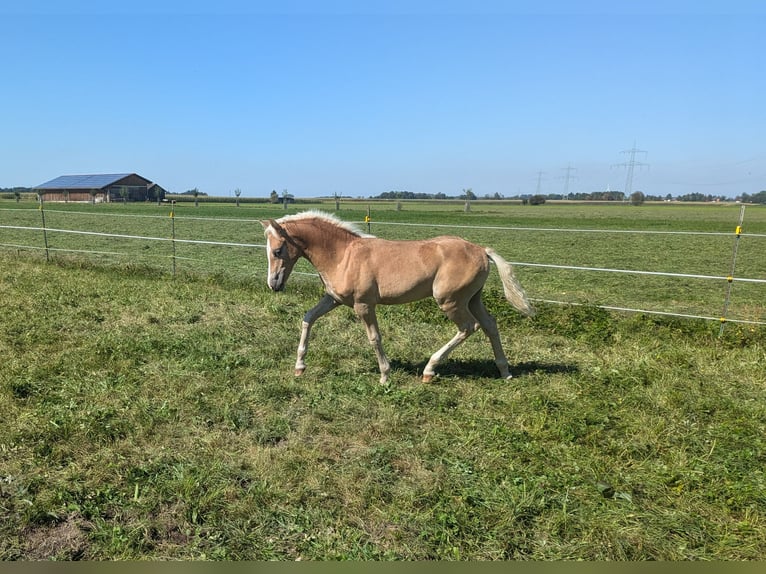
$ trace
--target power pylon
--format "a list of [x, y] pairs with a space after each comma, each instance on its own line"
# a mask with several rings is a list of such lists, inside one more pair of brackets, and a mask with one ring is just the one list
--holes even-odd
[[570, 180], [578, 178], [571, 173], [578, 170], [577, 168], [573, 168], [569, 163], [566, 168], [561, 168], [565, 173], [565, 175], [559, 177], [558, 179], [563, 179], [565, 183], [564, 184], [564, 192], [563, 194], [565, 200], [568, 194]]
[[623, 167], [627, 168], [625, 188], [623, 201], [629, 201], [632, 193], [632, 189], [634, 173], [634, 169], [637, 167], [640, 169], [644, 167], [649, 167], [649, 164], [640, 162], [636, 160], [636, 154], [647, 154], [648, 152], [644, 150], [637, 149], [634, 141], [633, 147], [627, 150], [620, 151], [621, 154], [628, 154], [628, 160], [625, 162], [613, 165], [612, 167]]

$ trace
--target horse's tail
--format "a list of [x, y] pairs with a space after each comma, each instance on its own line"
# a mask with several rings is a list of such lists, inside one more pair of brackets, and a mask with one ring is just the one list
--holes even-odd
[[535, 310], [530, 303], [523, 289], [514, 274], [512, 266], [501, 256], [491, 248], [486, 248], [485, 251], [490, 259], [494, 262], [498, 270], [503, 285], [505, 297], [516, 309], [526, 316], [531, 317], [535, 315]]

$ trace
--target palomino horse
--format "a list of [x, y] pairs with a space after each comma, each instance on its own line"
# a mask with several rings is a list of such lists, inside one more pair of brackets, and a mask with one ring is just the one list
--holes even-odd
[[375, 350], [381, 375], [380, 382], [385, 384], [391, 368], [383, 350], [375, 309], [377, 304], [402, 304], [433, 296], [440, 308], [458, 327], [458, 332], [449, 342], [431, 356], [424, 370], [422, 380], [427, 383], [435, 376], [435, 366], [479, 327], [490, 339], [496, 364], [503, 378], [511, 377], [494, 318], [488, 313], [481, 299], [481, 291], [488, 277], [490, 259], [497, 266], [502, 282], [506, 299], [523, 314], [531, 317], [535, 313], [515, 277], [511, 265], [490, 248], [484, 248], [457, 237], [443, 236], [427, 240], [390, 241], [363, 234], [353, 226], [323, 212], [310, 211], [261, 222], [267, 239], [268, 285], [274, 291], [282, 291], [297, 260], [304, 256], [318, 271], [326, 291], [319, 303], [304, 315], [294, 374], [301, 375], [306, 367], [304, 360], [312, 326], [317, 319], [342, 304], [352, 308], [365, 325], [369, 340]]

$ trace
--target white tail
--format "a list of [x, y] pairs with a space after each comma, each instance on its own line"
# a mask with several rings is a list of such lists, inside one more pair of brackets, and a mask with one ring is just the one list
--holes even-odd
[[486, 248], [485, 251], [490, 258], [495, 264], [498, 270], [503, 286], [505, 297], [516, 309], [526, 316], [531, 317], [535, 315], [535, 310], [529, 302], [523, 289], [514, 274], [512, 266], [500, 255], [490, 248]]

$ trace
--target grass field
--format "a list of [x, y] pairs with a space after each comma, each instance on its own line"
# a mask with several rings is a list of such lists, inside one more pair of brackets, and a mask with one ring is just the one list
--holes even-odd
[[[345, 203], [339, 215], [350, 221], [362, 222], [370, 206], [373, 233], [382, 237], [405, 239], [429, 237], [440, 234], [457, 234], [482, 244], [493, 246], [509, 260], [524, 263], [673, 273], [722, 277], [718, 280], [561, 269], [517, 265], [517, 271], [533, 299], [658, 311], [717, 318], [721, 315], [727, 290], [725, 278], [730, 274], [734, 239], [740, 208], [736, 205], [646, 205], [638, 208], [626, 205], [557, 204], [525, 207], [513, 202], [475, 202], [470, 213], [464, 213], [461, 202], [398, 202], [368, 202], [358, 201]], [[149, 204], [107, 205], [49, 204], [45, 212], [50, 257], [148, 269], [169, 273], [219, 275], [246, 280], [265, 274], [265, 258], [261, 247], [238, 247], [191, 243], [197, 241], [260, 245], [264, 243], [259, 219], [284, 215], [282, 207], [265, 204], [230, 205], [182, 203], [176, 206], [174, 219], [169, 218], [170, 206]], [[766, 279], [766, 207], [750, 206], [746, 212], [744, 234], [738, 244], [735, 278]], [[727, 318], [765, 322], [763, 284], [734, 281]], [[0, 245], [40, 258], [44, 254], [41, 230], [0, 229]], [[41, 213], [32, 203], [0, 202], [0, 225], [40, 228]], [[143, 240], [67, 233], [52, 230], [75, 230], [153, 238]], [[289, 206], [289, 213], [308, 208], [334, 209], [333, 202]], [[311, 267], [304, 262], [297, 271], [313, 275]], [[11, 246], [33, 245], [32, 252]]]
[[[322, 293], [315, 276], [293, 276], [282, 294], [266, 289], [261, 249], [178, 244], [178, 275], [170, 276], [169, 243], [121, 241], [53, 233], [51, 246], [131, 254], [98, 256], [55, 251], [47, 264], [42, 251], [7, 247], [0, 251], [0, 285], [4, 298], [0, 332], [0, 559], [170, 559], [721, 560], [763, 560], [766, 553], [766, 328], [729, 323], [721, 338], [717, 322], [609, 312], [588, 303], [637, 304], [718, 312], [725, 286], [700, 287], [697, 283], [518, 267], [516, 271], [532, 298], [570, 298], [584, 307], [538, 303], [538, 315], [530, 321], [512, 312], [493, 281], [484, 299], [497, 318], [515, 379], [497, 380], [488, 340], [477, 334], [451, 355], [433, 385], [418, 382], [428, 356], [454, 333], [431, 302], [379, 309], [379, 320], [393, 371], [389, 386], [378, 385], [377, 365], [362, 328], [349, 310], [339, 309], [316, 323], [304, 377], [292, 377], [300, 319]], [[740, 210], [727, 206], [474, 206], [469, 214], [459, 204], [435, 207], [372, 204], [373, 233], [394, 238], [433, 235], [446, 230], [392, 224], [417, 223], [519, 227], [733, 231]], [[727, 275], [733, 241], [732, 236], [599, 235], [534, 232], [473, 231], [462, 227], [448, 230], [494, 246], [510, 260]], [[168, 211], [148, 206], [48, 206], [48, 227], [170, 237]], [[258, 244], [263, 239], [257, 219], [283, 213], [272, 207], [183, 206], [176, 211], [177, 237]], [[734, 284], [733, 312], [764, 320], [763, 286]], [[738, 262], [744, 276], [763, 277], [765, 252], [755, 247], [759, 238], [743, 236]], [[0, 203], [0, 225], [38, 225], [39, 212]], [[745, 233], [766, 233], [766, 210], [747, 208]], [[367, 205], [343, 206], [342, 217], [361, 222]], [[1, 230], [3, 244], [20, 244], [28, 230]], [[131, 217], [99, 217], [102, 207]], [[233, 219], [209, 225], [197, 216]]]

